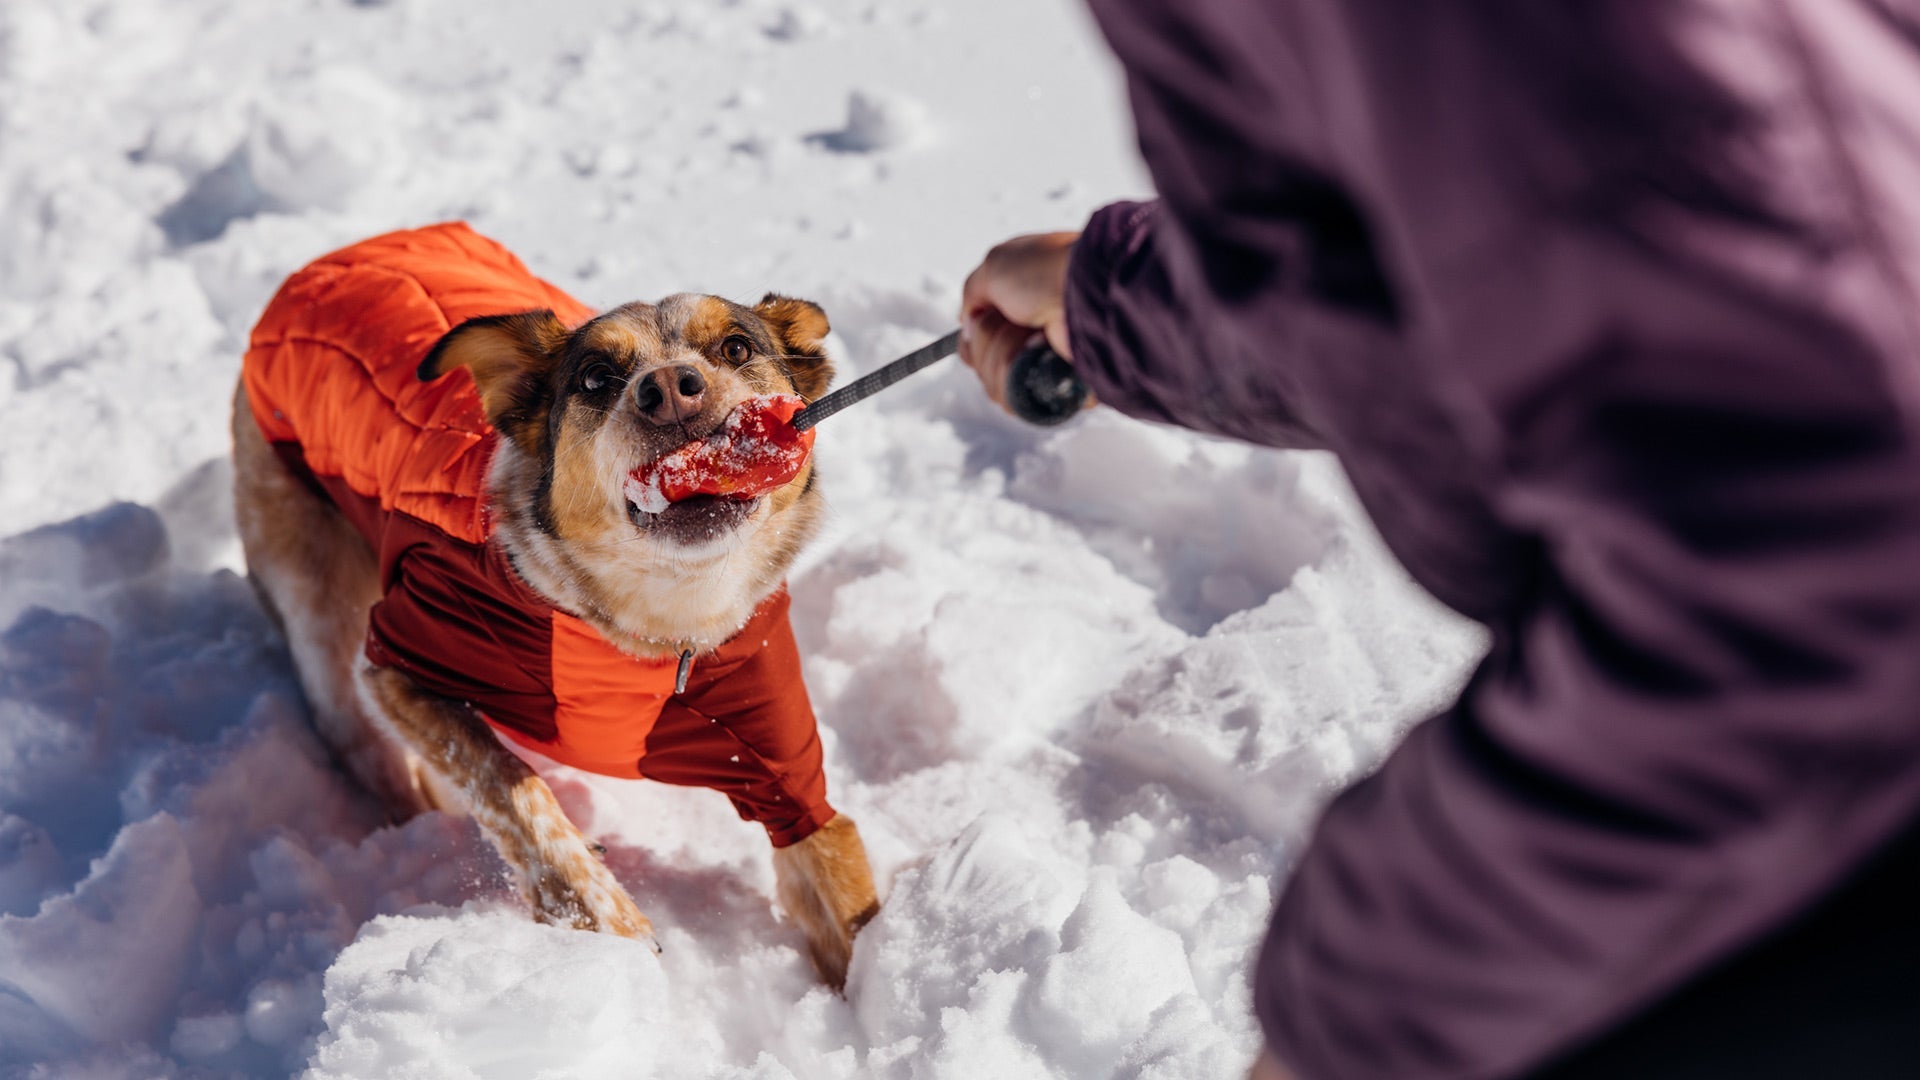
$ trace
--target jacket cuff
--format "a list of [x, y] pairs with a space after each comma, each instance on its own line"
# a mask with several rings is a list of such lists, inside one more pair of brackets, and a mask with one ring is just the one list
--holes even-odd
[[1071, 252], [1063, 304], [1073, 365], [1101, 403], [1123, 408], [1131, 397], [1119, 373], [1133, 369], [1116, 334], [1112, 298], [1113, 290], [1132, 264], [1147, 256], [1160, 203], [1156, 200], [1147, 202], [1122, 201], [1106, 205], [1091, 216]]

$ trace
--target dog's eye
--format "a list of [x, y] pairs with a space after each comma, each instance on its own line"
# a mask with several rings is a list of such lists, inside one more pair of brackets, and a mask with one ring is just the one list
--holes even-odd
[[578, 380], [579, 389], [589, 393], [597, 392], [612, 383], [616, 376], [612, 366], [605, 362], [595, 360], [582, 367]]
[[745, 363], [752, 356], [752, 345], [743, 337], [736, 335], [727, 338], [722, 345], [722, 353], [726, 360], [732, 363], [739, 364]]

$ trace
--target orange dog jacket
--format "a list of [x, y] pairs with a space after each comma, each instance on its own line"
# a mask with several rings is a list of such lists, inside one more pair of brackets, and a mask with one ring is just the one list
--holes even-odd
[[547, 308], [569, 326], [584, 323], [594, 312], [535, 275], [502, 246], [456, 223], [382, 235], [323, 257], [292, 276], [271, 300], [251, 336], [243, 370], [244, 391], [266, 439], [293, 470], [337, 506], [377, 554], [384, 597], [371, 610], [366, 655], [377, 664], [398, 668], [430, 692], [470, 703], [501, 734], [567, 765], [607, 775], [713, 788], [727, 795], [744, 818], [762, 823], [776, 847], [796, 843], [831, 819], [815, 719], [805, 691], [784, 588], [767, 600], [728, 642], [694, 661], [686, 691], [675, 694], [676, 658], [639, 659], [616, 649], [583, 620], [548, 603], [517, 577], [491, 534], [484, 477], [497, 439], [465, 369], [423, 384], [415, 368], [442, 335], [469, 318]]

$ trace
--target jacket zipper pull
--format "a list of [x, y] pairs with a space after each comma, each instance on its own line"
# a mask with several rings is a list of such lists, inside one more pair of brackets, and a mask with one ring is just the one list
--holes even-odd
[[675, 694], [685, 693], [692, 666], [693, 652], [690, 647], [681, 651], [675, 678]]

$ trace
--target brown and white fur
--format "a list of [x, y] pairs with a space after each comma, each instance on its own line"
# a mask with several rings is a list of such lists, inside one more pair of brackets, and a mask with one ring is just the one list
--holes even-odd
[[[799, 549], [818, 529], [823, 506], [810, 464], [789, 484], [753, 501], [691, 500], [650, 515], [629, 503], [622, 488], [631, 469], [716, 429], [736, 404], [752, 395], [796, 392], [811, 401], [831, 377], [825, 314], [812, 303], [770, 295], [752, 309], [709, 296], [684, 294], [616, 308], [571, 331], [545, 311], [472, 320], [449, 332], [422, 364], [423, 379], [466, 366], [499, 437], [488, 482], [494, 536], [525, 581], [551, 602], [589, 622], [616, 647], [646, 658], [704, 651], [725, 641], [780, 584]], [[531, 769], [504, 746], [471, 707], [424, 691], [398, 670], [371, 666], [361, 654], [370, 607], [381, 595], [373, 551], [337, 510], [291, 474], [266, 443], [240, 392], [233, 414], [236, 511], [251, 576], [285, 631], [321, 735], [355, 776], [402, 818], [427, 807], [469, 811], [518, 875], [535, 914], [542, 921], [650, 939], [654, 929]], [[844, 981], [854, 935], [878, 908], [867, 857], [855, 824], [842, 814], [806, 839], [774, 852], [779, 900], [804, 933], [820, 975], [837, 989]]]

